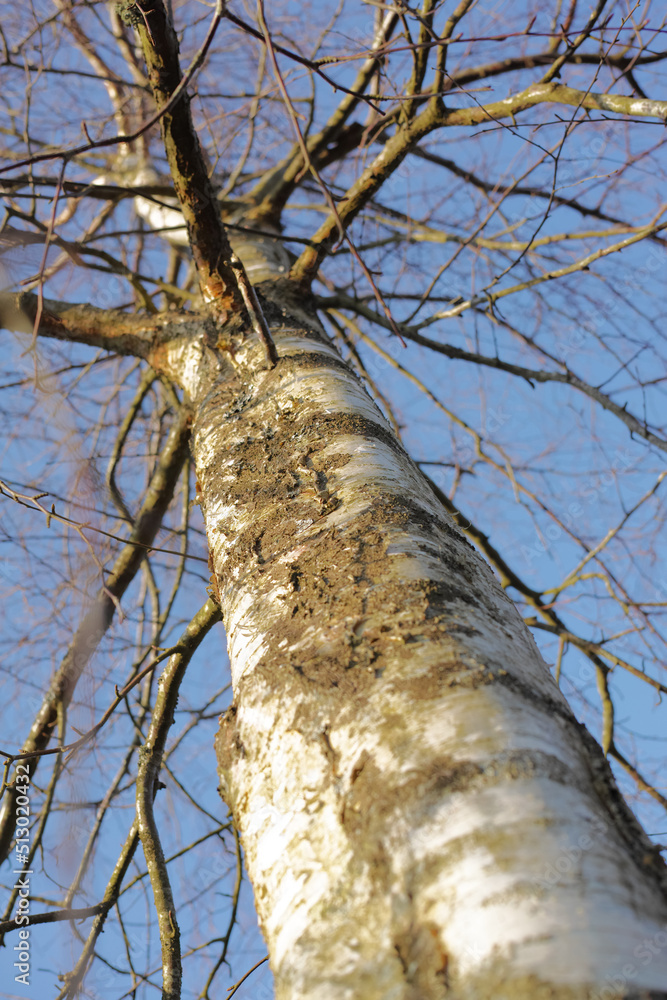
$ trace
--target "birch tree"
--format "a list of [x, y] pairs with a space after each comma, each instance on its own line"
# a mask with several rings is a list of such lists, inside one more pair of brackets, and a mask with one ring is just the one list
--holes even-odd
[[[70, 920], [58, 996], [221, 996], [225, 963], [240, 995], [254, 996], [242, 953], [233, 958], [244, 860], [279, 1000], [392, 1000], [667, 997], [667, 883], [660, 842], [666, 802], [655, 751], [631, 731], [648, 727], [643, 702], [665, 694], [663, 633], [667, 586], [660, 578], [664, 425], [660, 286], [664, 265], [664, 28], [646, 4], [499, 4], [342, 5], [334, 11], [287, 3], [256, 7], [122, 2], [115, 6], [57, 1], [6, 13], [4, 33], [4, 260], [20, 289], [2, 295], [7, 443], [1, 486], [5, 519], [8, 703], [0, 845], [17, 872], [30, 872], [30, 894], [10, 882], [2, 932], [28, 969], [13, 992], [29, 984], [41, 940]], [[215, 743], [218, 777], [196, 765], [178, 756], [190, 733], [208, 731], [222, 710]], [[133, 886], [149, 884], [161, 958], [136, 940]], [[204, 679], [194, 701], [186, 685], [197, 661]], [[204, 927], [189, 912], [199, 895], [208, 900]], [[103, 929], [123, 947], [119, 958], [105, 952]], [[124, 817], [121, 854], [111, 832]], [[219, 633], [224, 624], [231, 690]]]

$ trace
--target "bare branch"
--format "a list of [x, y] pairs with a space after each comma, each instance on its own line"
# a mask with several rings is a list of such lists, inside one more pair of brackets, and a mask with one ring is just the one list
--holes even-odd
[[193, 619], [180, 639], [178, 652], [173, 655], [161, 678], [159, 692], [146, 742], [141, 752], [137, 778], [137, 819], [139, 832], [150, 877], [158, 918], [162, 950], [163, 994], [164, 1000], [179, 1000], [182, 975], [179, 932], [174, 901], [163, 851], [153, 812], [153, 804], [168, 732], [173, 722], [180, 684], [191, 657], [210, 630], [221, 618], [219, 605], [210, 598]]
[[[191, 415], [184, 406], [174, 424], [133, 527], [128, 544], [121, 551], [96, 600], [80, 624], [60, 665], [53, 678], [49, 689], [31, 727], [29, 735], [22, 748], [24, 753], [31, 753], [45, 749], [48, 745], [61, 708], [67, 709], [81, 675], [111, 623], [119, 601], [136, 575], [146, 554], [146, 550], [135, 544], [150, 545], [159, 529], [188, 455]], [[8, 853], [15, 826], [15, 801], [16, 789], [13, 785], [11, 793], [6, 795], [0, 819], [0, 858], [4, 859]], [[38, 758], [34, 758], [32, 766], [33, 773], [37, 766]]]

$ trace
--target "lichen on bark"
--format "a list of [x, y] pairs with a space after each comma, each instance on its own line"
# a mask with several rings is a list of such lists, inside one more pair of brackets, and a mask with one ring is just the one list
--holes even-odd
[[[363, 388], [303, 306], [297, 316], [266, 286], [280, 362], [273, 371], [263, 370], [253, 340], [239, 346], [233, 366], [223, 364], [191, 387], [196, 411], [193, 446], [209, 543], [228, 639], [235, 697], [216, 740], [222, 790], [239, 826], [276, 981], [276, 997], [364, 1000], [541, 996], [570, 1000], [593, 996], [612, 952], [630, 948], [667, 918], [662, 864], [626, 810], [619, 814], [614, 782], [604, 760], [591, 768], [591, 751], [518, 613], [483, 561], [459, 532]], [[545, 859], [583, 835], [592, 840], [578, 872], [551, 885], [540, 881]], [[657, 998], [662, 968], [642, 973], [642, 986]], [[603, 940], [592, 928], [613, 909], [615, 929]], [[627, 883], [627, 863], [633, 867], [630, 890], [606, 888]], [[604, 827], [604, 839], [588, 836]]]

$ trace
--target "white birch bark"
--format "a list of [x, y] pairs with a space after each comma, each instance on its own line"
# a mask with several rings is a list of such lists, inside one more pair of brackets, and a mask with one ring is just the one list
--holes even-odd
[[239, 826], [280, 1000], [469, 1000], [667, 997], [667, 904], [663, 863], [621, 799], [598, 746], [573, 717], [521, 618], [487, 566], [451, 522], [367, 393], [323, 335], [296, 305], [281, 311], [278, 290], [267, 313], [282, 360], [269, 371], [255, 342], [237, 343], [234, 355], [194, 340], [176, 347], [170, 361], [197, 407], [193, 436], [199, 494], [208, 533], [214, 584], [224, 613], [234, 685], [234, 705], [222, 721], [217, 747], [223, 792]]
[[[272, 239], [272, 235], [279, 237], [279, 230], [266, 220], [258, 221], [245, 218], [249, 207], [240, 202], [234, 205], [228, 204], [226, 208], [216, 202], [212, 206], [212, 211], [219, 210], [227, 227], [226, 232], [232, 248], [242, 261], [249, 279], [254, 284], [277, 277], [286, 277], [290, 267], [290, 258], [279, 238]], [[156, 200], [138, 196], [134, 200], [135, 209], [138, 215], [146, 221], [151, 229], [162, 233], [171, 244], [184, 248], [189, 248], [189, 237], [177, 199], [163, 196]], [[149, 184], [158, 182], [158, 175], [147, 166], [133, 174], [132, 181], [136, 184]]]

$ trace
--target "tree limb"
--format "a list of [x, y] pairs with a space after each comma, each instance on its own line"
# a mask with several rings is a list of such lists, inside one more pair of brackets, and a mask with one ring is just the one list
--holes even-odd
[[[230, 265], [231, 249], [222, 223], [197, 134], [191, 117], [189, 97], [185, 91], [179, 100], [172, 105], [171, 99], [179, 87], [182, 79], [178, 54], [178, 39], [162, 0], [141, 0], [137, 7], [143, 13], [145, 24], [135, 25], [141, 40], [149, 78], [158, 109], [166, 108], [160, 119], [163, 141], [175, 188], [186, 224], [205, 302], [213, 305], [222, 319], [229, 312], [244, 311], [244, 303]], [[194, 62], [201, 65], [222, 17], [222, 3], [218, 1], [205, 42]]]
[[158, 918], [162, 951], [163, 987], [163, 1000], [179, 1000], [182, 974], [178, 926], [176, 920], [176, 911], [166, 863], [154, 817], [153, 804], [168, 732], [174, 719], [180, 684], [192, 656], [212, 627], [222, 619], [219, 605], [210, 598], [191, 621], [179, 641], [178, 650], [171, 658], [160, 680], [159, 691], [146, 741], [140, 752], [136, 786], [137, 820], [139, 833], [149, 873]]
[[654, 117], [667, 121], [667, 101], [656, 101], [616, 95], [585, 92], [553, 82], [532, 85], [519, 93], [490, 104], [455, 110], [447, 108], [436, 98], [411, 122], [397, 131], [387, 142], [382, 150], [340, 200], [336, 215], [330, 214], [314, 235], [311, 245], [304, 250], [291, 271], [292, 278], [300, 284], [308, 286], [314, 278], [324, 257], [329, 253], [337, 239], [339, 223], [349, 226], [390, 175], [397, 169], [416, 143], [439, 127], [471, 126], [498, 121], [544, 103], [556, 103], [581, 108], [642, 117]]

